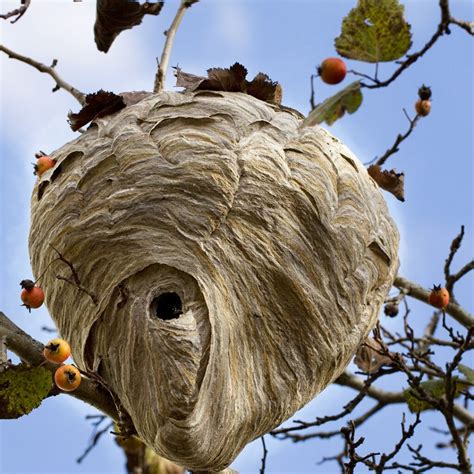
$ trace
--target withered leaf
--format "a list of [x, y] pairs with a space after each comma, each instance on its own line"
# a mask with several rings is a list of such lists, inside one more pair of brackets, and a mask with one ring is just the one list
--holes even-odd
[[282, 89], [281, 85], [277, 82], [273, 82], [267, 75], [262, 73], [258, 73], [252, 81], [248, 84], [247, 89], [247, 93], [263, 101], [276, 104], [278, 105], [281, 104], [282, 98]]
[[243, 65], [236, 63], [228, 68], [212, 68], [208, 70], [208, 78], [184, 72], [180, 68], [176, 68], [175, 74], [177, 79], [176, 86], [183, 87], [188, 91], [203, 90], [237, 92], [241, 92], [246, 93], [264, 101], [280, 105], [282, 97], [282, 90], [281, 85], [277, 82], [273, 82], [266, 74], [258, 73], [252, 81], [246, 81], [247, 70]]
[[377, 183], [381, 188], [391, 193], [399, 200], [403, 202], [405, 201], [404, 194], [404, 173], [398, 173], [394, 170], [382, 170], [379, 165], [370, 165], [367, 170], [369, 174]]
[[[370, 337], [369, 336], [359, 348], [354, 359], [354, 362], [358, 368], [367, 373], [375, 373], [382, 365], [391, 365], [392, 360], [386, 346], [381, 342]], [[387, 351], [388, 355], [385, 354]]]
[[203, 76], [199, 76], [189, 73], [184, 72], [178, 67], [175, 68], [176, 83], [176, 87], [184, 87], [188, 91], [193, 91], [200, 85], [202, 81], [207, 79]]
[[86, 95], [86, 102], [83, 108], [77, 113], [68, 113], [68, 120], [72, 130], [76, 131], [83, 126], [97, 118], [103, 117], [114, 113], [120, 110], [126, 106], [123, 97], [122, 97], [111, 92], [107, 92], [103, 90], [98, 90], [100, 91]]
[[163, 7], [165, 1], [150, 2], [146, 2], [142, 4], [133, 0], [97, 0], [96, 19], [94, 27], [94, 32], [95, 40], [98, 50], [107, 53], [116, 37], [124, 30], [133, 28], [134, 26], [139, 25], [145, 14], [158, 15]]
[[201, 90], [210, 90], [234, 92], [245, 92], [246, 84], [247, 69], [239, 63], [236, 63], [229, 68], [212, 68], [207, 70], [208, 78], [201, 82], [197, 88]]

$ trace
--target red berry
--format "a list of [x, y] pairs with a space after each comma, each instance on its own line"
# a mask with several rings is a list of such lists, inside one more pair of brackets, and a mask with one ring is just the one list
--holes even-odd
[[337, 84], [341, 82], [345, 77], [347, 71], [346, 66], [344, 61], [339, 58], [326, 58], [321, 64], [318, 68], [318, 72], [321, 78], [325, 83], [330, 84]]
[[431, 107], [431, 101], [429, 100], [424, 100], [420, 99], [416, 102], [415, 107], [415, 109], [418, 115], [422, 116], [426, 116], [430, 113]]
[[25, 307], [31, 312], [32, 307], [34, 309], [39, 308], [43, 304], [44, 300], [44, 293], [42, 289], [34, 284], [31, 280], [23, 280], [19, 283], [23, 289], [20, 295]]
[[63, 365], [57, 369], [54, 375], [54, 380], [57, 387], [64, 391], [68, 391], [67, 392], [75, 390], [81, 383], [81, 375], [78, 369], [72, 365]]
[[440, 309], [444, 309], [449, 304], [449, 300], [450, 296], [446, 288], [442, 287], [439, 285], [434, 285], [428, 298], [428, 302], [433, 306]]
[[39, 156], [35, 165], [34, 166], [34, 174], [39, 176], [40, 177], [41, 177], [43, 173], [50, 169], [54, 167], [56, 163], [56, 161], [50, 157], [46, 155], [42, 155], [44, 156]]

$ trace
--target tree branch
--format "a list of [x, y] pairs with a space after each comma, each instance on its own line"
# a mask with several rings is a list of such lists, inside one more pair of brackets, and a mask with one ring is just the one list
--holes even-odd
[[417, 114], [414, 119], [410, 119], [410, 118], [404, 108], [405, 114], [409, 121], [410, 125], [408, 131], [404, 134], [398, 134], [394, 143], [391, 148], [387, 149], [385, 153], [379, 158], [377, 160], [375, 164], [381, 166], [386, 162], [389, 157], [399, 151], [399, 145], [407, 138], [408, 138], [413, 131], [417, 123], [421, 116]]
[[0, 50], [12, 58], [30, 65], [39, 71], [48, 74], [56, 81], [56, 85], [52, 91], [54, 92], [60, 89], [63, 89], [70, 93], [81, 105], [85, 105], [85, 99], [86, 95], [62, 79], [60, 77], [56, 72], [55, 67], [57, 64], [57, 60], [53, 60], [52, 65], [48, 66], [42, 63], [36, 61], [31, 58], [19, 54], [11, 50], [0, 44]]
[[[371, 386], [366, 391], [367, 395], [372, 398], [387, 405], [389, 404], [406, 403], [406, 398], [402, 392], [390, 392]], [[365, 386], [364, 380], [346, 371], [333, 383], [343, 386], [347, 386], [359, 391], [363, 390]], [[469, 426], [474, 425], [474, 417], [470, 412], [460, 405], [453, 405], [453, 415], [460, 421]]]
[[470, 35], [474, 35], [474, 22], [469, 22], [455, 19], [451, 15], [448, 0], [439, 0], [439, 5], [441, 13], [441, 18], [437, 28], [434, 34], [421, 50], [415, 53], [407, 55], [405, 60], [398, 62], [399, 66], [387, 80], [381, 81], [376, 78], [369, 77], [355, 71], [350, 71], [359, 76], [365, 77], [371, 81], [371, 84], [361, 82], [361, 86], [370, 89], [385, 87], [387, 86], [397, 79], [400, 74], [409, 67], [427, 52], [437, 41], [443, 34], [450, 34], [449, 25], [454, 24], [467, 31]]
[[[0, 338], [4, 338], [6, 343], [7, 348], [19, 356], [25, 362], [33, 366], [41, 364], [53, 373], [57, 370], [58, 365], [45, 361], [43, 354], [44, 345], [34, 339], [13, 323], [4, 313], [0, 311]], [[91, 380], [84, 378], [78, 388], [74, 391], [65, 393], [72, 396], [93, 406], [115, 420], [118, 420], [118, 414], [114, 403], [108, 392]]]
[[12, 24], [18, 21], [25, 13], [29, 7], [31, 2], [31, 0], [22, 0], [21, 2], [21, 6], [5, 14], [0, 14], [0, 18], [5, 19], [7, 19], [13, 16], [18, 16], [10, 22], [12, 23]]
[[167, 69], [168, 69], [171, 52], [175, 36], [178, 28], [182, 20], [187, 9], [200, 0], [181, 0], [181, 3], [170, 27], [165, 33], [166, 39], [159, 65], [155, 78], [154, 89], [155, 94], [163, 91], [165, 83]]
[[[394, 282], [395, 287], [406, 290], [407, 295], [411, 296], [420, 301], [427, 303], [428, 301], [429, 291], [418, 285], [400, 276], [397, 276]], [[445, 311], [464, 327], [469, 328], [474, 326], [474, 317], [466, 310], [454, 302], [450, 302]]]

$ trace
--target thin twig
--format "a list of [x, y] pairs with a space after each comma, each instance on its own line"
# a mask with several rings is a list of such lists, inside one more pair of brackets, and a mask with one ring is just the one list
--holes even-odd
[[354, 74], [370, 80], [370, 84], [363, 82], [360, 85], [365, 88], [372, 89], [384, 87], [388, 86], [394, 81], [407, 69], [427, 52], [439, 39], [442, 35], [450, 33], [449, 27], [451, 23], [458, 26], [468, 32], [469, 34], [474, 35], [474, 22], [463, 21], [453, 18], [450, 13], [449, 4], [448, 0], [439, 0], [439, 4], [441, 15], [441, 19], [435, 32], [427, 43], [419, 51], [407, 55], [405, 59], [406, 60], [398, 61], [399, 66], [392, 74], [389, 78], [384, 81], [380, 81], [376, 76], [375, 78], [353, 71], [349, 71]]
[[263, 452], [263, 453], [261, 461], [260, 474], [264, 474], [265, 472], [266, 464], [266, 460], [268, 452], [263, 434], [261, 437]]
[[67, 265], [71, 271], [72, 275], [72, 279], [60, 275], [56, 276], [57, 279], [64, 281], [70, 284], [86, 294], [90, 297], [95, 305], [99, 304], [98, 303], [96, 295], [85, 287], [83, 286], [76, 270], [73, 264], [63, 256], [61, 252], [55, 248], [52, 244], [49, 244], [58, 255], [57, 260], [61, 261]]
[[[409, 128], [405, 134], [398, 134], [393, 145], [388, 149], [386, 151], [379, 159], [375, 158], [376, 162], [375, 165], [382, 166], [386, 162], [389, 157], [399, 151], [399, 146], [404, 140], [410, 136], [414, 129], [417, 123], [421, 116], [417, 114], [414, 119], [409, 119], [410, 124]], [[406, 112], [404, 108], [405, 114]]]
[[171, 52], [175, 36], [179, 26], [188, 8], [199, 0], [181, 0], [181, 3], [170, 27], [165, 33], [166, 37], [165, 43], [155, 78], [154, 91], [156, 93], [163, 91], [165, 84], [167, 69], [168, 69]]
[[12, 24], [16, 23], [25, 13], [29, 7], [31, 2], [31, 0], [21, 0], [21, 6], [5, 14], [0, 14], [0, 18], [5, 19], [7, 19], [13, 16], [17, 17], [11, 21]]
[[53, 89], [53, 92], [60, 89], [63, 89], [70, 93], [81, 105], [85, 105], [85, 99], [86, 95], [62, 79], [56, 72], [55, 67], [57, 63], [55, 59], [50, 67], [29, 57], [21, 55], [9, 49], [2, 45], [0, 45], [0, 50], [9, 56], [10, 58], [15, 59], [30, 65], [39, 71], [48, 74], [56, 81], [56, 85]]
[[79, 465], [94, 448], [98, 443], [102, 436], [108, 432], [113, 425], [113, 422], [109, 422], [103, 429], [99, 429], [100, 424], [107, 418], [104, 416], [100, 415], [100, 419], [93, 423], [93, 430], [88, 445], [85, 449], [82, 455], [77, 458], [76, 461]]

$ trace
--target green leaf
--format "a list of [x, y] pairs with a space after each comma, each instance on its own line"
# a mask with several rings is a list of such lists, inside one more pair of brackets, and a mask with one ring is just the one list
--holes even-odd
[[329, 125], [333, 124], [337, 120], [343, 116], [346, 111], [351, 114], [355, 112], [361, 105], [363, 98], [360, 88], [360, 81], [355, 81], [345, 88], [336, 94], [315, 107], [304, 121], [303, 125], [310, 126], [324, 122]]
[[[415, 390], [409, 388], [404, 390], [403, 394], [411, 412], [420, 412], [431, 408], [433, 406], [427, 401], [421, 400], [418, 398]], [[424, 382], [420, 384], [420, 388], [424, 390], [429, 396], [436, 398], [442, 398], [445, 394], [446, 384], [444, 379], [437, 379]], [[459, 395], [462, 390], [466, 389], [469, 384], [464, 380], [460, 380], [454, 376], [452, 380], [456, 385], [455, 397]]]
[[465, 376], [469, 384], [474, 385], [474, 370], [467, 366], [462, 364], [459, 364], [458, 366], [458, 370]]
[[411, 47], [411, 39], [410, 26], [404, 19], [404, 7], [396, 0], [359, 0], [357, 6], [344, 18], [340, 35], [335, 41], [336, 50], [342, 56], [348, 58], [372, 63], [393, 61], [402, 57]]
[[52, 377], [50, 371], [43, 367], [31, 367], [21, 364], [16, 366], [10, 366], [0, 374], [0, 419], [13, 419], [18, 418], [29, 413], [40, 405], [42, 401], [48, 394], [52, 387]]

